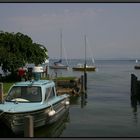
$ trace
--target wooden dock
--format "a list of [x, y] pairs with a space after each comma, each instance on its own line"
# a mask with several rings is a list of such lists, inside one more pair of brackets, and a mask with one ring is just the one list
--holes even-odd
[[137, 105], [140, 104], [140, 80], [138, 80], [137, 76], [136, 76], [133, 74], [131, 74], [131, 105], [133, 109], [133, 112], [137, 112]]
[[66, 93], [72, 95], [79, 95], [81, 90], [81, 82], [80, 78], [76, 78], [72, 80], [54, 80], [56, 84], [56, 88], [58, 95], [60, 95]]

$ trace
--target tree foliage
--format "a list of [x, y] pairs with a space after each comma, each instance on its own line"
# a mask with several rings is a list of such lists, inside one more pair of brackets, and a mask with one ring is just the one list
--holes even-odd
[[47, 50], [43, 45], [35, 43], [34, 43], [30, 37], [19, 32], [15, 34], [14, 33], [2, 32], [1, 30], [0, 35], [0, 65], [5, 72], [8, 71], [12, 73], [16, 72], [16, 70], [20, 67], [24, 66], [27, 63], [34, 63], [37, 65], [43, 63], [48, 57], [47, 52], [46, 54]]

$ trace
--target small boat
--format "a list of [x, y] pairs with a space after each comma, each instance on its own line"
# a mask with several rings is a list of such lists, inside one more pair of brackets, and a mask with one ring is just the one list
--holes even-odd
[[135, 65], [134, 68], [136, 69], [140, 69], [140, 65]]
[[[75, 67], [71, 68], [75, 71], [95, 71], [96, 69], [97, 68], [93, 65], [87, 65], [87, 64], [86, 60], [87, 62], [86, 58], [86, 54], [87, 56], [86, 51], [86, 47], [87, 49], [86, 44], [86, 35], [85, 37], [85, 63], [83, 64], [77, 64], [77, 66], [73, 66]], [[94, 65], [94, 60], [92, 57], [92, 62]]]
[[62, 62], [61, 58], [59, 61], [55, 62], [54, 61], [54, 65], [51, 65], [50, 68], [53, 69], [68, 69], [68, 66], [66, 65], [64, 65], [60, 62]]
[[55, 83], [51, 80], [40, 80], [40, 75], [41, 75], [40, 71], [38, 67], [35, 67], [33, 71], [35, 76], [34, 80], [30, 81], [23, 81], [15, 83], [10, 89], [4, 101], [0, 105], [0, 121], [1, 121], [7, 125], [14, 133], [19, 133], [24, 132], [24, 125], [25, 117], [29, 115], [33, 116], [34, 129], [39, 127], [47, 124], [51, 124], [59, 120], [64, 113], [69, 110], [69, 95], [65, 94], [61, 95], [57, 95], [55, 87]]
[[136, 65], [133, 67], [136, 69], [140, 69], [140, 64], [138, 64], [138, 60], [136, 58]]

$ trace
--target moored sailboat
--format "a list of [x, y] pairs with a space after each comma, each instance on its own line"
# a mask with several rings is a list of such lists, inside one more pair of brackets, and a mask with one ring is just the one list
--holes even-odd
[[53, 63], [53, 65], [48, 66], [52, 69], [68, 69], [68, 62], [67, 65], [62, 64], [62, 31], [60, 34], [60, 59], [57, 61]]
[[[86, 48], [86, 35], [85, 38], [85, 64], [77, 64], [77, 66], [74, 66], [72, 69], [75, 71], [95, 71], [96, 70], [96, 66], [95, 65], [87, 65], [87, 61], [86, 54], [87, 56], [86, 51], [87, 51]], [[92, 63], [94, 64], [94, 60], [92, 57]]]

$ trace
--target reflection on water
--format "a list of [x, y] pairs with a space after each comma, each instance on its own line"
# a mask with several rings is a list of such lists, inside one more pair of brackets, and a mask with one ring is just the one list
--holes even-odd
[[60, 119], [56, 122], [50, 125], [47, 125], [39, 128], [35, 130], [34, 135], [35, 133], [34, 137], [59, 137], [66, 128], [66, 122], [67, 124], [70, 120], [69, 115], [69, 111], [64, 112], [66, 113], [60, 118], [62, 119]]
[[70, 96], [70, 105], [81, 105], [81, 108], [84, 108], [87, 104], [87, 93], [85, 92], [86, 93], [81, 93], [80, 96]]
[[0, 138], [5, 138], [16, 137], [14, 133], [13, 133], [11, 129], [10, 129], [2, 122], [0, 122]]
[[80, 104], [80, 100], [79, 102], [80, 96], [70, 96], [70, 105], [76, 105]]
[[139, 103], [140, 105], [140, 98], [138, 97], [131, 97], [131, 106], [133, 109], [133, 114], [134, 118], [133, 118], [136, 125], [138, 122], [138, 118], [137, 107]]
[[86, 106], [87, 102], [86, 98], [87, 100], [87, 93], [86, 92], [84, 93], [85, 92], [81, 93], [81, 108], [85, 108], [83, 107]]

